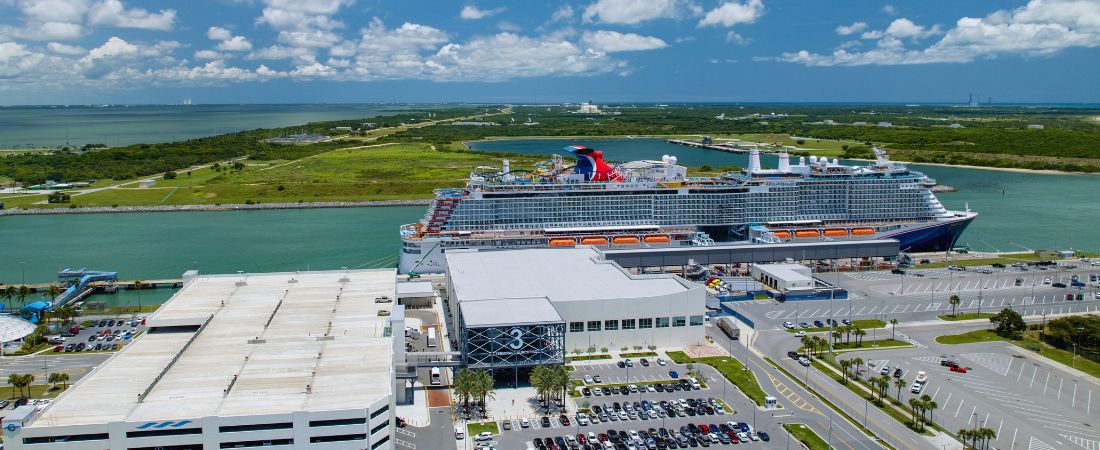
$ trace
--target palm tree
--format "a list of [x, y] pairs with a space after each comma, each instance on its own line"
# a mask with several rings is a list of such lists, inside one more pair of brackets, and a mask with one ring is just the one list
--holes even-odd
[[846, 385], [849, 372], [850, 360], [837, 360], [837, 363], [841, 370], [842, 374], [842, 378], [841, 383]]
[[0, 288], [0, 299], [2, 299], [6, 302], [8, 302], [16, 295], [17, 289], [15, 286], [9, 285], [8, 286]]
[[547, 366], [535, 366], [532, 370], [529, 376], [529, 382], [536, 390], [536, 392], [540, 400], [546, 402], [546, 408], [549, 409], [549, 394], [552, 390], [550, 368]]
[[949, 303], [952, 307], [952, 316], [957, 316], [957, 306], [961, 303], [961, 299], [956, 295], [951, 295], [949, 299]]
[[850, 325], [845, 325], [843, 328], [845, 335], [845, 341], [848, 342], [850, 341], [850, 335], [853, 329], [854, 328]]
[[895, 378], [897, 379], [894, 379], [894, 384], [897, 390], [896, 397], [898, 402], [900, 402], [900, 391], [905, 387], [906, 383], [903, 379], [899, 378]]
[[860, 357], [855, 357], [857, 358], [852, 359], [852, 362], [855, 367], [855, 371], [856, 375], [859, 375], [862, 371], [862, 366], [864, 362]]
[[19, 298], [21, 306], [26, 306], [25, 299], [32, 293], [29, 287], [25, 285], [21, 285], [18, 289], [16, 295]]
[[814, 336], [814, 339], [816, 343], [816, 347], [818, 351], [819, 356], [821, 352], [828, 347], [828, 343], [827, 339], [822, 337]]
[[895, 318], [891, 318], [890, 321], [892, 334], [891, 335], [891, 340], [894, 340], [895, 337], [896, 327], [899, 321]]
[[933, 423], [932, 414], [939, 406], [929, 395], [925, 394], [920, 397], [920, 398], [923, 405], [928, 414], [927, 423]]
[[[957, 434], [959, 438], [963, 443], [965, 448], [966, 444], [969, 442], [974, 433], [971, 429], [960, 429]], [[970, 448], [974, 448], [973, 446]]]
[[462, 409], [464, 414], [468, 409], [468, 405], [473, 389], [473, 382], [470, 371], [466, 369], [461, 369], [455, 373], [454, 377], [451, 383], [451, 388], [455, 395], [463, 405]]
[[988, 448], [988, 445], [991, 440], [995, 440], [997, 436], [996, 431], [990, 428], [983, 428], [978, 429], [979, 436], [984, 440], [983, 447]]
[[494, 390], [494, 380], [490, 372], [483, 370], [477, 370], [470, 373], [471, 394], [478, 399], [482, 409], [487, 412], [487, 405], [486, 400], [495, 397]]
[[812, 348], [815, 343], [812, 336], [803, 336], [800, 340], [804, 350], [806, 350], [807, 356], [808, 357], [810, 356], [810, 352]]
[[912, 416], [912, 425], [913, 429], [919, 429], [921, 425], [918, 425], [918, 418], [917, 413], [920, 408], [920, 403], [919, 399], [914, 398], [910, 398], [908, 401]]
[[840, 331], [833, 331], [832, 333], [832, 337], [834, 345], [836, 345], [839, 341], [842, 334]]
[[52, 301], [64, 291], [56, 284], [51, 284], [44, 290], [44, 296], [48, 301]]
[[857, 347], [861, 347], [862, 345], [862, 338], [866, 336], [866, 331], [861, 328], [855, 328], [854, 333], [857, 338]]

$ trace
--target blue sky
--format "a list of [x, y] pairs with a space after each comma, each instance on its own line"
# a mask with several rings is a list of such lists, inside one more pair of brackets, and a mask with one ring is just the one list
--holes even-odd
[[1004, 102], [1100, 102], [1100, 0], [937, 1], [625, 0], [544, 1], [218, 0], [171, 1], [101, 0], [0, 0], [0, 104], [173, 103], [190, 96], [196, 103], [409, 102], [638, 101], [886, 101], [909, 102], [964, 101], [971, 91]]

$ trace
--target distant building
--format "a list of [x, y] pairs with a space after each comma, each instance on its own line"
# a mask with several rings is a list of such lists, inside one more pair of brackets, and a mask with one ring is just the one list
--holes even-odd
[[337, 127], [333, 128], [333, 130], [338, 131], [352, 131], [352, 127], [344, 126], [342, 127]]
[[458, 126], [499, 126], [499, 123], [494, 122], [474, 121], [458, 121], [456, 122], [452, 122], [451, 125]]
[[144, 188], [154, 187], [156, 184], [156, 180], [154, 179], [145, 179], [147, 180], [143, 180], [139, 181], [139, 187]]
[[858, 122], [853, 122], [852, 125], [857, 126], [864, 126], [868, 125], [868, 123], [863, 121], [856, 121]]
[[326, 141], [330, 137], [322, 135], [309, 133], [304, 133], [300, 134], [291, 134], [284, 137], [273, 138], [265, 139], [264, 142], [271, 143], [314, 143]]
[[585, 114], [600, 114], [602, 113], [597, 105], [590, 102], [582, 102], [579, 109], [574, 113]]
[[1029, 124], [1028, 126], [1027, 124], [1027, 129], [1031, 129], [1040, 130], [1044, 129], [1044, 125], [1040, 124]]
[[892, 127], [892, 123], [890, 122], [879, 122], [875, 125], [878, 127]]
[[836, 122], [832, 119], [826, 119], [822, 121], [823, 124], [830, 125], [834, 125]]
[[964, 128], [961, 124], [957, 123], [953, 123], [947, 126], [950, 128], [956, 128], [954, 129]]

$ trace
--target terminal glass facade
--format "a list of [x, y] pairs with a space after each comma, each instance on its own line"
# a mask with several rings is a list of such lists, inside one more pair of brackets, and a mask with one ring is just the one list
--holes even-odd
[[487, 369], [529, 367], [538, 365], [563, 364], [565, 356], [564, 346], [565, 326], [564, 322], [538, 324], [512, 325], [477, 328], [467, 327], [463, 329], [462, 345], [467, 367], [474, 369]]

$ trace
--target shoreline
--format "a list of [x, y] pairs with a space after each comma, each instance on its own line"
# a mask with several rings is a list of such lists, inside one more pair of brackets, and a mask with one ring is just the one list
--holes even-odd
[[184, 205], [97, 207], [61, 208], [35, 208], [27, 209], [19, 208], [0, 210], [0, 217], [9, 216], [44, 215], [127, 213], [170, 212], [242, 211], [258, 210], [312, 209], [327, 208], [357, 208], [380, 207], [413, 206], [425, 206], [431, 203], [431, 198], [421, 200], [390, 200], [347, 202], [258, 203], [254, 204]]
[[[941, 167], [985, 170], [1035, 174], [1081, 176], [1100, 176], [1100, 172], [1076, 172], [1047, 169], [1037, 169], [968, 165], [960, 165], [937, 163], [922, 163], [902, 161], [893, 161], [908, 165], [917, 166], [930, 166]], [[620, 136], [567, 136], [557, 137], [549, 136], [527, 137], [508, 137], [490, 138], [475, 140], [461, 141], [461, 144], [469, 150], [474, 150], [469, 143], [515, 140], [549, 140], [586, 139], [590, 140], [603, 139], [616, 139], [627, 140], [636, 138], [647, 139], [664, 139], [658, 135], [629, 135], [632, 137]], [[861, 158], [843, 158], [849, 161], [874, 162], [874, 160]]]

